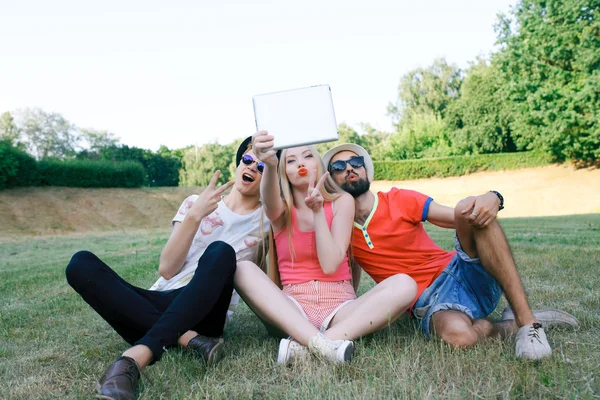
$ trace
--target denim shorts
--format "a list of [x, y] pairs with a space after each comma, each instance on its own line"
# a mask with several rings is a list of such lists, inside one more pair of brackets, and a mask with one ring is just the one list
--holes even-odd
[[426, 290], [422, 292], [412, 309], [413, 316], [420, 320], [421, 329], [428, 339], [430, 339], [430, 321], [433, 314], [438, 311], [447, 310], [454, 310], [462, 312], [472, 319], [478, 319], [485, 318], [495, 310], [502, 294], [502, 290], [497, 282], [484, 268], [478, 258], [472, 259], [464, 252], [456, 235], [455, 236], [455, 246], [457, 253], [443, 271]]

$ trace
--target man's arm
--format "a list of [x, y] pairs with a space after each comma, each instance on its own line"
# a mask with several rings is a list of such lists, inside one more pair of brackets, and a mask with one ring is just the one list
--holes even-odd
[[[499, 198], [494, 192], [488, 192], [478, 196], [474, 196], [467, 198], [467, 204], [463, 210], [459, 210], [461, 214], [466, 215], [466, 220], [472, 225], [481, 228], [488, 226], [496, 217], [499, 210], [500, 202]], [[435, 225], [444, 228], [454, 228], [454, 218], [455, 209], [446, 206], [440, 205], [432, 201], [429, 206], [429, 210], [426, 219]]]
[[426, 220], [435, 225], [439, 227], [444, 228], [454, 229], [454, 209], [450, 207], [441, 205], [434, 201], [430, 201], [429, 208]]
[[468, 202], [464, 209], [460, 210], [461, 214], [466, 215], [466, 219], [469, 224], [481, 228], [488, 226], [496, 217], [500, 209], [501, 202], [498, 195], [495, 193], [490, 191], [486, 193], [478, 196], [467, 198]]

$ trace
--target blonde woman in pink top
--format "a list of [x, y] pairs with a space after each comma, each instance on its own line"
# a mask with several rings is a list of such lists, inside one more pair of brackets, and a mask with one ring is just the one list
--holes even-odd
[[[258, 159], [265, 164], [260, 189], [264, 210], [271, 223], [276, 250], [277, 264], [271, 262], [267, 276], [252, 262], [239, 262], [234, 280], [237, 290], [251, 308], [263, 321], [280, 329], [292, 337], [281, 341], [279, 348], [278, 363], [285, 364], [295, 357], [306, 356], [310, 351], [334, 362], [348, 362], [353, 358], [354, 345], [351, 340], [384, 328], [405, 312], [416, 296], [416, 283], [406, 275], [398, 275], [390, 278], [357, 300], [355, 290], [358, 285], [359, 271], [351, 271], [347, 255], [354, 217], [354, 199], [337, 187], [325, 169], [315, 146], [305, 146], [283, 150], [279, 161], [273, 148], [273, 137], [263, 130], [253, 136], [252, 146]], [[272, 251], [269, 260], [274, 261]]]

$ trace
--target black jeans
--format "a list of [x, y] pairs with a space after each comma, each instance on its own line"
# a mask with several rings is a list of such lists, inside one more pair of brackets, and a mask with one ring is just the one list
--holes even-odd
[[153, 362], [159, 360], [166, 348], [176, 345], [180, 336], [191, 329], [206, 336], [221, 337], [233, 289], [233, 279], [236, 267], [236, 254], [232, 247], [224, 242], [218, 241], [209, 245], [200, 259], [193, 278], [187, 285], [182, 288], [166, 291], [151, 291], [133, 286], [121, 278], [107, 265], [90, 251], [78, 251], [72, 258], [66, 269], [66, 280], [96, 312], [109, 323], [124, 340], [133, 345], [142, 344], [150, 348], [153, 354]]

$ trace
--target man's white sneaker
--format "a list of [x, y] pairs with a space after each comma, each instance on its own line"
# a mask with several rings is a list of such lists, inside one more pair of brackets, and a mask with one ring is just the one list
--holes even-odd
[[553, 353], [547, 339], [546, 335], [540, 323], [537, 322], [530, 325], [526, 325], [520, 328], [516, 336], [516, 356], [534, 360], [548, 357]]
[[332, 340], [328, 338], [321, 333], [318, 333], [317, 335], [310, 338], [308, 345], [309, 349], [314, 353], [336, 364], [348, 362], [352, 360], [354, 352], [354, 345], [352, 341], [346, 340]]
[[[543, 325], [545, 329], [560, 328], [569, 328], [578, 329], [580, 325], [578, 320], [572, 315], [564, 311], [556, 309], [543, 309], [539, 310], [532, 310], [532, 312], [537, 321]], [[502, 313], [502, 321], [511, 320], [515, 319], [514, 313], [510, 307], [506, 307]]]
[[292, 339], [282, 339], [280, 342], [277, 361], [277, 365], [285, 365], [291, 362], [295, 358], [307, 358], [310, 354], [310, 353], [307, 347], [303, 345]]

